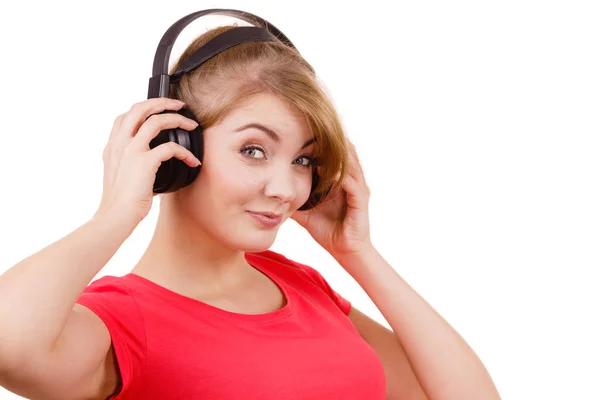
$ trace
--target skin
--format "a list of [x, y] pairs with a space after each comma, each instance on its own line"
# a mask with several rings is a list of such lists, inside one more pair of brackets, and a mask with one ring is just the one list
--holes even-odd
[[[280, 226], [268, 228], [256, 223], [246, 211], [283, 213], [282, 224], [309, 198], [312, 179], [310, 161], [315, 144], [302, 148], [313, 136], [306, 118], [294, 105], [270, 93], [262, 93], [251, 97], [242, 105], [229, 113], [223, 120], [204, 131], [204, 158], [199, 176], [188, 186], [176, 192], [162, 195], [160, 212], [156, 229], [148, 248], [132, 272], [178, 292], [189, 293], [203, 290], [213, 293], [230, 292], [257, 274], [256, 270], [246, 262], [244, 253], [266, 250], [273, 244]], [[238, 128], [253, 121], [273, 129], [281, 139], [278, 143], [256, 127], [237, 132]], [[260, 146], [262, 150], [252, 146]]]

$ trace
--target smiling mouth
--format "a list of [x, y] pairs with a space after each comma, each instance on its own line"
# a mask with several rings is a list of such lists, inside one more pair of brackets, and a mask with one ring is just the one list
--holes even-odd
[[282, 214], [266, 213], [247, 211], [247, 212], [253, 219], [256, 222], [263, 226], [270, 228], [278, 226], [282, 220]]

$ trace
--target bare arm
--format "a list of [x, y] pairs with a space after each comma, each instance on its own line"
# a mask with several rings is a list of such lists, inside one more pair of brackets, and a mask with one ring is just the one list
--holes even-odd
[[[394, 376], [388, 386], [396, 391], [387, 394], [391, 398], [403, 398], [405, 392], [400, 390], [399, 382], [410, 382], [415, 394], [433, 400], [466, 399], [489, 400], [501, 400], [500, 395], [489, 373], [478, 356], [460, 335], [415, 291], [403, 280], [374, 247], [370, 246], [361, 251], [347, 257], [341, 256], [336, 259], [356, 280], [371, 298], [389, 323], [397, 339], [397, 346], [389, 339], [389, 335], [374, 324], [359, 315], [352, 318], [360, 324], [361, 333], [372, 339], [380, 340], [374, 345], [379, 349], [390, 348], [398, 358], [393, 362], [386, 362], [390, 372], [406, 371], [408, 364], [413, 368], [411, 372], [402, 377]], [[415, 377], [424, 393], [419, 390]], [[390, 357], [388, 353], [384, 360]]]
[[176, 113], [162, 113], [163, 111], [180, 109], [183, 104], [172, 99], [158, 98], [135, 104], [128, 112], [116, 118], [103, 158], [105, 165], [103, 195], [99, 208], [93, 218], [65, 237], [23, 260], [0, 276], [0, 384], [16, 393], [32, 398], [55, 399], [96, 399], [115, 388], [117, 377], [109, 332], [101, 319], [89, 310], [75, 303], [92, 279], [104, 266], [150, 210], [154, 194], [152, 188], [156, 173], [162, 163], [174, 157], [182, 160], [192, 167], [198, 166], [200, 162], [189, 150], [174, 142], [161, 144], [150, 150], [149, 143], [162, 129], [179, 127], [189, 130], [196, 128], [198, 123]]
[[77, 299], [92, 279], [110, 259], [133, 230], [135, 226], [118, 213], [95, 214], [97, 215], [68, 235], [25, 259], [14, 266], [0, 276], [0, 366], [11, 365], [17, 363], [29, 354], [44, 354], [52, 351], [72, 311]]

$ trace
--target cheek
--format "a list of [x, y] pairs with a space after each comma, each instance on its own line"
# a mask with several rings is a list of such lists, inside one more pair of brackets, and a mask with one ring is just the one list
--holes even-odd
[[202, 169], [198, 178], [200, 179], [199, 186], [203, 187], [210, 192], [213, 202], [218, 204], [237, 203], [248, 201], [255, 196], [260, 187], [259, 176], [249, 168], [234, 162], [231, 162], [226, 165], [212, 165], [204, 171]]
[[295, 194], [295, 198], [291, 204], [291, 208], [297, 209], [303, 205], [307, 201], [310, 196], [312, 183], [312, 178], [310, 173], [302, 174], [304, 173], [300, 173], [294, 178]]
[[308, 174], [303, 174], [305, 175], [299, 177], [297, 183], [297, 188], [299, 197], [308, 197], [309, 194], [311, 189], [312, 181], [311, 176]]

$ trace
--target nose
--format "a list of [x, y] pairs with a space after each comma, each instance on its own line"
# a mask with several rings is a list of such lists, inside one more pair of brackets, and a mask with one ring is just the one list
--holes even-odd
[[287, 168], [280, 166], [273, 168], [268, 172], [268, 176], [265, 183], [264, 192], [267, 197], [279, 199], [280, 202], [285, 203], [289, 203], [293, 201], [296, 195], [296, 190], [297, 180], [294, 176], [294, 172]]

